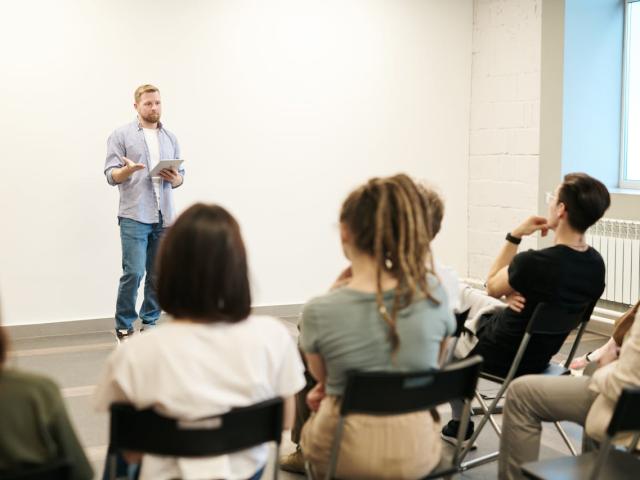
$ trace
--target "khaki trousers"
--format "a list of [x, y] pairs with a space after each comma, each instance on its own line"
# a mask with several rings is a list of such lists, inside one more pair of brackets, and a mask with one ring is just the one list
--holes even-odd
[[519, 467], [524, 463], [538, 460], [542, 427], [541, 422], [570, 421], [584, 426], [589, 410], [598, 394], [588, 388], [590, 378], [569, 376], [555, 377], [548, 377], [537, 375], [527, 375], [514, 380], [509, 387], [503, 414], [502, 436], [500, 440], [499, 479], [524, 479]]
[[[438, 465], [441, 455], [440, 424], [436, 422], [428, 411], [390, 416], [376, 416], [353, 414], [346, 417], [338, 460], [336, 476], [343, 479], [415, 479], [425, 476]], [[327, 396], [323, 400], [318, 411], [311, 416], [302, 429], [301, 444], [304, 457], [311, 463], [317, 478], [322, 478], [327, 472], [331, 448], [339, 416], [340, 402], [336, 396]]]

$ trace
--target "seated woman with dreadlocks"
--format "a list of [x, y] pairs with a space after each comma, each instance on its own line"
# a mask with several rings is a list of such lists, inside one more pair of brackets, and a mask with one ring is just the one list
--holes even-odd
[[[300, 344], [308, 363], [308, 368], [319, 384], [308, 394], [308, 406], [315, 412], [303, 427], [301, 445], [305, 457], [319, 474], [326, 472], [333, 436], [339, 415], [340, 399], [346, 385], [346, 373], [350, 370], [419, 370], [436, 368], [443, 339], [455, 331], [455, 323], [445, 293], [427, 265], [430, 235], [426, 223], [428, 206], [414, 182], [404, 174], [386, 178], [374, 178], [350, 194], [342, 206], [340, 228], [343, 251], [350, 262], [352, 275], [345, 286], [309, 301], [303, 310]], [[341, 478], [417, 478], [427, 474], [439, 463], [441, 450], [438, 421], [427, 411], [391, 417], [355, 415], [347, 418], [339, 455], [336, 475]]]

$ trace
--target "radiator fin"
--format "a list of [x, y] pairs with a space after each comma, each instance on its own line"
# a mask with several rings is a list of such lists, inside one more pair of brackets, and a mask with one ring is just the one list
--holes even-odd
[[637, 302], [640, 297], [640, 222], [611, 219], [602, 219], [587, 231], [586, 238], [587, 243], [600, 252], [606, 266], [606, 287], [601, 299], [609, 301], [629, 305]]

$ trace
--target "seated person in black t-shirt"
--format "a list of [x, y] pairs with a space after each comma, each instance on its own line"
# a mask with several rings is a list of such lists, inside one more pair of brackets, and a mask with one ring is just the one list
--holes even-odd
[[[505, 376], [514, 358], [532, 313], [540, 301], [576, 305], [596, 302], [604, 290], [605, 266], [599, 253], [585, 243], [585, 231], [601, 217], [610, 205], [609, 191], [601, 182], [583, 173], [567, 174], [553, 194], [547, 194], [548, 217], [531, 216], [509, 233], [501, 250], [490, 270], [486, 284], [488, 297], [479, 292], [466, 291], [466, 301], [477, 302], [475, 306], [496, 304], [496, 299], [508, 296], [515, 297], [521, 301], [510, 302], [510, 308], [493, 308], [493, 313], [468, 318], [469, 330], [476, 335], [463, 334], [456, 352], [457, 357], [479, 354], [484, 358], [483, 370], [496, 375]], [[559, 349], [565, 340], [564, 336], [557, 337], [545, 336], [545, 338], [532, 337], [522, 360], [517, 374], [539, 373], [546, 368], [551, 358]], [[544, 237], [550, 229], [554, 231], [554, 246], [547, 248], [516, 253], [521, 238], [539, 231]], [[462, 410], [462, 403], [452, 404], [452, 421], [442, 429], [442, 437], [454, 443]], [[470, 437], [474, 429], [471, 421], [466, 439]]]

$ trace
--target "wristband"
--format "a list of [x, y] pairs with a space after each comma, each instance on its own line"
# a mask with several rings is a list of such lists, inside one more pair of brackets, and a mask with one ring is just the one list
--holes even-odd
[[522, 239], [520, 238], [514, 237], [509, 231], [506, 235], [505, 240], [513, 244], [518, 245], [521, 243]]

